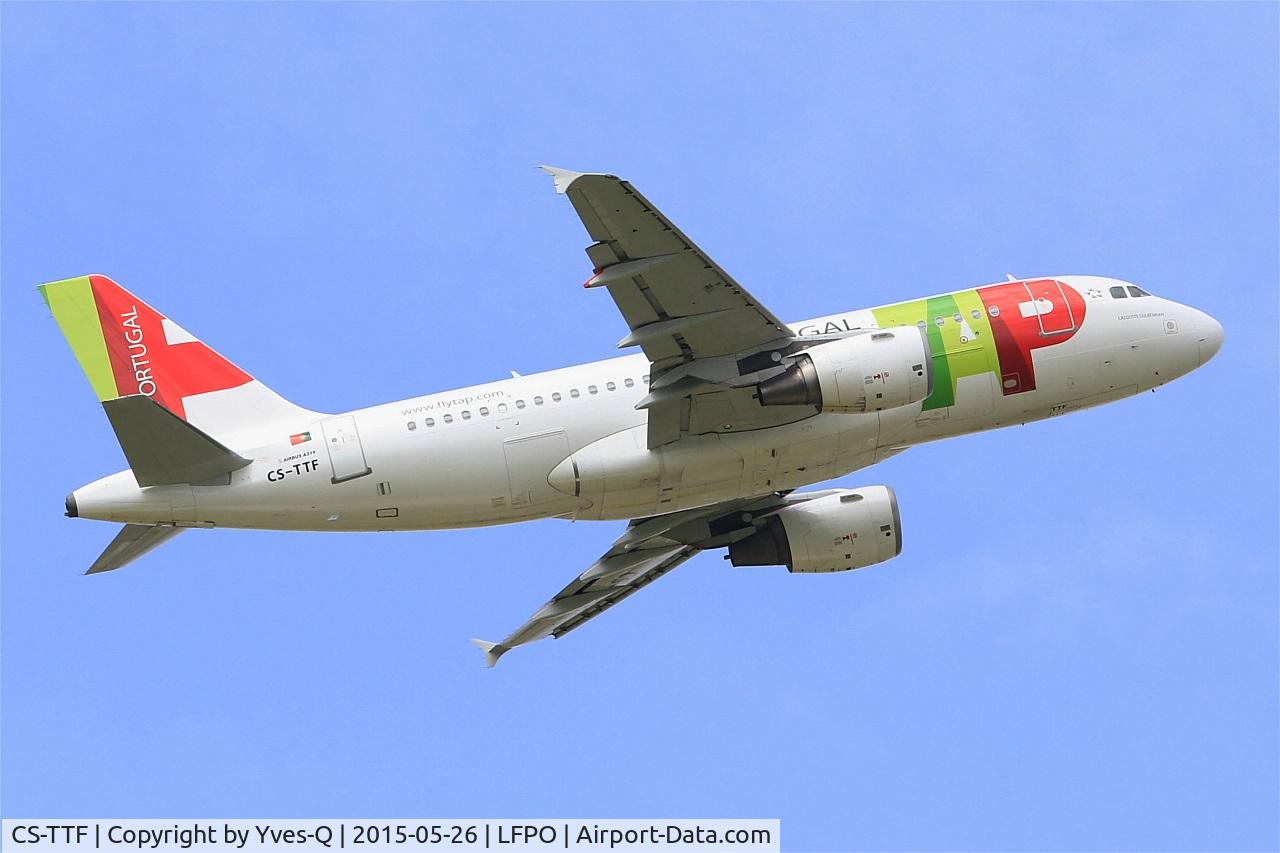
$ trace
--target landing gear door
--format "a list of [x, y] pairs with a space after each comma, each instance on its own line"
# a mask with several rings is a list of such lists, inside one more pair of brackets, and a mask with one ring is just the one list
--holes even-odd
[[354, 416], [340, 416], [322, 420], [322, 429], [332, 468], [331, 482], [335, 484], [354, 479], [372, 473], [367, 463], [357, 429]]

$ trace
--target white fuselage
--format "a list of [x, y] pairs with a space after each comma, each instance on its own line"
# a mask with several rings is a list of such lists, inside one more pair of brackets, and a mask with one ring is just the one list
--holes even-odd
[[[996, 373], [960, 377], [952, 406], [925, 411], [920, 402], [872, 414], [819, 414], [781, 427], [690, 436], [653, 451], [646, 449], [646, 412], [635, 407], [647, 391], [648, 360], [642, 355], [627, 356], [375, 406], [308, 422], [277, 422], [218, 439], [253, 462], [218, 483], [139, 488], [127, 469], [75, 491], [79, 516], [131, 523], [303, 530], [415, 530], [492, 525], [544, 517], [631, 519], [812, 484], [855, 471], [910, 446], [942, 438], [1045, 418], [1129, 396], [1163, 384], [1198, 367], [1218, 350], [1223, 334], [1215, 320], [1192, 308], [1152, 296], [1140, 300], [1095, 298], [1074, 336], [1059, 345], [1031, 351], [1037, 387], [1024, 393], [1002, 394]], [[820, 318], [792, 327], [801, 336], [835, 328], [875, 328], [870, 309]], [[1078, 289], [1116, 285], [1115, 280], [1065, 276]], [[573, 477], [595, 477], [588, 488], [573, 487]]]

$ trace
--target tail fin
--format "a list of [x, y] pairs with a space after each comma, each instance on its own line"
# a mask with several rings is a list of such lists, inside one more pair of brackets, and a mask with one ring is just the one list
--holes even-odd
[[238, 432], [265, 422], [315, 416], [312, 412], [291, 404], [153, 308], [105, 276], [91, 275], [40, 285], [41, 292], [100, 401], [141, 394], [207, 434], [219, 436]]

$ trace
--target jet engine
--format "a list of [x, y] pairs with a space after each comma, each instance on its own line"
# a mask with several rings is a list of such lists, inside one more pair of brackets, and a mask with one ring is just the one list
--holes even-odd
[[893, 490], [886, 486], [870, 486], [791, 504], [766, 517], [757, 532], [728, 546], [728, 556], [733, 566], [785, 565], [789, 571], [807, 573], [844, 571], [866, 567], [896, 557], [902, 549], [898, 505]]
[[923, 328], [902, 326], [819, 344], [794, 357], [793, 364], [783, 372], [757, 384], [757, 393], [761, 405], [813, 405], [826, 412], [841, 413], [875, 412], [924, 400], [933, 390], [933, 372], [928, 341]]

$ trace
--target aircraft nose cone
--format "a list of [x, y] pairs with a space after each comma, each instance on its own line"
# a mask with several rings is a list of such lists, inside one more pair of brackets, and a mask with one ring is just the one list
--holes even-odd
[[1195, 326], [1197, 333], [1199, 345], [1199, 360], [1201, 365], [1207, 363], [1220, 349], [1225, 337], [1223, 328], [1217, 320], [1209, 315], [1202, 312], [1197, 312], [1198, 316]]

